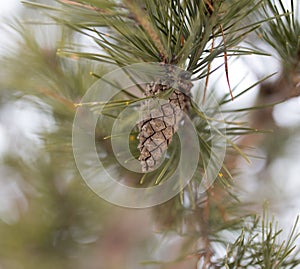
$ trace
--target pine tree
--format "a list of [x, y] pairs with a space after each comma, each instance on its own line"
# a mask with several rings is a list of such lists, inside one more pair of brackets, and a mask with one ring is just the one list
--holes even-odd
[[[38, 134], [39, 142], [34, 151], [22, 152], [32, 139], [19, 134], [21, 145], [3, 156], [3, 174], [15, 183], [20, 194], [13, 199], [14, 208], [9, 212], [0, 213], [0, 268], [198, 268], [294, 268], [300, 265], [299, 249], [297, 245], [297, 217], [289, 235], [279, 228], [275, 218], [269, 218], [267, 206], [258, 211], [262, 201], [245, 200], [241, 194], [243, 186], [238, 182], [241, 159], [250, 165], [251, 149], [261, 147], [266, 153], [264, 172], [258, 175], [267, 187], [273, 186], [268, 177], [268, 169], [277, 155], [284, 150], [288, 139], [293, 137], [289, 130], [277, 127], [273, 117], [274, 106], [300, 95], [300, 37], [299, 2], [290, 0], [290, 9], [280, 0], [145, 0], [93, 0], [85, 1], [55, 0], [50, 1], [24, 1], [27, 11], [9, 25], [11, 30], [18, 34], [16, 44], [1, 60], [2, 72], [1, 82], [2, 114], [7, 117], [4, 110], [18, 102], [34, 109], [53, 125], [49, 130], [41, 128]], [[245, 57], [277, 57], [281, 65], [280, 74], [270, 83], [270, 73], [239, 93], [231, 87], [230, 74], [232, 61]], [[107, 172], [116, 182], [137, 190], [169, 186], [153, 197], [145, 191], [142, 196], [127, 196], [107, 183]], [[236, 108], [234, 101], [259, 86], [259, 93], [254, 105], [244, 108]], [[228, 93], [222, 94], [214, 85], [210, 77], [218, 72], [225, 75], [224, 87]], [[89, 159], [92, 153], [84, 142], [78, 146], [78, 136], [87, 138], [95, 148], [97, 159]], [[96, 194], [110, 201], [126, 201], [138, 210], [117, 207], [100, 198]], [[83, 181], [83, 165], [91, 178], [102, 178], [104, 182]], [[273, 55], [260, 48], [260, 43], [273, 49]], [[177, 186], [181, 190], [170, 197], [165, 193], [176, 191]], [[165, 185], [174, 174], [174, 185]], [[213, 64], [219, 59], [223, 59], [220, 67]]]

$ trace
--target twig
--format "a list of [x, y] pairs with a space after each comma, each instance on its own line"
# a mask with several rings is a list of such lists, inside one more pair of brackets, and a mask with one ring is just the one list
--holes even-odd
[[208, 196], [206, 201], [203, 204], [204, 206], [200, 212], [202, 225], [201, 224], [202, 230], [202, 234], [204, 245], [205, 253], [204, 251], [203, 258], [203, 267], [201, 268], [207, 268], [211, 261], [212, 254], [210, 242], [209, 233], [209, 217], [210, 211], [209, 204], [210, 196], [209, 189], [207, 192]]

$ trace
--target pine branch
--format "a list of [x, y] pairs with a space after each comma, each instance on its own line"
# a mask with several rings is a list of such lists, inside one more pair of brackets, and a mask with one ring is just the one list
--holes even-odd
[[[269, 220], [264, 216], [261, 220], [258, 218], [252, 220], [251, 226], [247, 229], [243, 230], [235, 242], [228, 247], [226, 256], [220, 265], [229, 268], [248, 268], [252, 267], [267, 268], [295, 268], [300, 264], [300, 260], [298, 257], [299, 250], [295, 244], [296, 239], [299, 237], [299, 233], [296, 233], [296, 229], [298, 222], [298, 217], [296, 220], [287, 241], [280, 241], [280, 235], [283, 230], [278, 230], [277, 225], [273, 220]], [[261, 225], [259, 228], [259, 221], [261, 221]]]
[[[204, 114], [200, 108], [202, 87], [195, 88], [196, 96], [188, 96], [165, 85], [164, 81], [155, 80], [133, 93], [126, 89], [122, 89], [122, 81], [108, 81], [113, 88], [120, 89], [120, 93], [108, 103], [95, 102], [89, 103], [80, 103], [80, 98], [95, 79], [91, 78], [90, 71], [98, 80], [108, 69], [102, 65], [107, 63], [123, 66], [139, 62], [156, 62], [171, 63], [191, 72], [194, 76], [181, 83], [188, 94], [193, 82], [206, 77], [216, 70], [209, 70], [211, 61], [223, 56], [227, 66], [227, 56], [263, 54], [260, 50], [240, 46], [246, 35], [255, 31], [264, 23], [270, 22], [270, 30], [267, 41], [271, 40], [282, 54], [292, 58], [292, 49], [282, 49], [283, 45], [272, 41], [270, 36], [279, 28], [277, 34], [285, 32], [285, 38], [298, 28], [294, 13], [288, 19], [272, 5], [271, 14], [266, 14], [257, 21], [246, 23], [245, 18], [249, 19], [260, 8], [263, 1], [246, 0], [236, 1], [180, 1], [146, 0], [144, 6], [140, 6], [136, 1], [115, 2], [111, 1], [81, 1], [57, 0], [58, 5], [49, 6], [31, 2], [26, 4], [44, 11], [58, 24], [69, 27], [73, 31], [86, 36], [95, 42], [98, 52], [90, 52], [83, 46], [83, 51], [73, 43], [61, 42], [61, 47], [58, 54], [70, 56], [72, 61], [55, 56], [56, 47], [51, 48], [50, 53], [39, 46], [39, 42], [30, 36], [23, 35], [23, 48], [16, 57], [7, 59], [5, 67], [10, 70], [9, 89], [16, 87], [22, 96], [31, 95], [38, 96], [42, 101], [41, 110], [46, 103], [50, 108], [58, 129], [52, 133], [41, 134], [45, 142], [45, 149], [51, 157], [51, 167], [47, 182], [56, 177], [62, 178], [67, 174], [74, 178], [75, 171], [71, 150], [71, 128], [75, 107], [85, 106], [94, 113], [101, 111], [101, 121], [95, 131], [99, 156], [106, 166], [120, 175], [120, 182], [140, 187], [162, 185], [176, 169], [180, 151], [178, 139], [174, 134], [179, 127], [180, 113], [185, 110], [193, 121], [201, 149], [200, 156], [196, 172], [190, 183], [179, 195], [169, 202], [154, 209], [162, 229], [177, 231], [179, 235], [185, 238], [188, 246], [182, 245], [181, 256], [173, 262], [194, 258], [191, 266], [196, 266], [197, 260], [212, 268], [249, 268], [254, 265], [263, 268], [292, 268], [299, 264], [298, 252], [294, 251], [295, 229], [285, 244], [277, 240], [280, 232], [275, 229], [272, 221], [264, 221], [260, 228], [258, 218], [247, 219], [248, 213], [243, 209], [244, 203], [237, 200], [237, 190], [232, 191], [235, 160], [228, 165], [222, 164], [215, 185], [202, 194], [201, 189], [208, 161], [218, 165], [222, 160], [212, 146], [212, 139], [216, 137], [224, 139], [228, 147], [227, 156], [233, 155], [236, 161], [238, 156], [248, 160], [249, 156], [236, 141], [239, 136], [266, 132], [248, 126], [241, 118], [239, 112], [249, 112], [268, 105], [264, 104], [240, 109], [222, 110], [222, 106], [231, 101], [228, 93], [223, 99], [213, 102], [213, 93], [207, 95]], [[161, 168], [146, 174], [131, 173], [122, 169], [112, 154], [110, 131], [116, 118], [126, 107], [148, 101], [157, 97], [164, 97], [171, 110], [172, 130], [159, 141], [168, 144], [168, 149], [164, 146], [155, 144], [155, 149], [161, 150], [158, 160], [163, 152], [167, 151], [166, 158]], [[161, 133], [160, 124], [166, 126], [167, 118], [163, 110], [159, 109], [159, 115], [153, 116], [150, 112], [148, 120], [140, 123], [140, 129], [137, 128], [130, 133], [130, 145], [133, 155], [138, 159], [139, 153], [137, 146], [139, 142], [142, 153], [145, 148], [149, 151], [141, 159], [147, 169], [152, 166], [146, 162], [149, 153], [156, 162], [157, 156], [145, 143], [150, 132]], [[63, 220], [58, 227], [70, 227], [70, 234], [76, 237], [76, 230], [63, 215], [64, 211], [73, 213], [66, 206], [61, 214]], [[225, 252], [223, 259], [217, 259], [215, 244], [220, 244]], [[233, 243], [223, 234], [229, 231], [239, 235]], [[239, 97], [260, 83], [263, 79], [235, 96]], [[51, 194], [61, 201], [61, 197], [52, 185]], [[226, 113], [225, 119], [220, 119], [220, 110]], [[124, 126], [130, 121], [129, 117], [123, 121]], [[95, 61], [93, 65], [81, 58]], [[293, 36], [291, 44], [296, 45], [295, 36]], [[32, 62], [30, 68], [23, 62]], [[64, 167], [66, 159], [71, 165]], [[82, 211], [90, 207], [86, 204]], [[283, 7], [282, 12], [289, 14]], [[31, 177], [40, 177], [33, 173]], [[214, 41], [214, 49], [210, 46]], [[15, 77], [21, 80], [15, 82]], [[34, 81], [27, 79], [33, 77]], [[154, 138], [147, 141], [153, 142]]]

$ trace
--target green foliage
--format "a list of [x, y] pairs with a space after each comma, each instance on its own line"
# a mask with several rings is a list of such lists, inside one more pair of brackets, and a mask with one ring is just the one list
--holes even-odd
[[[226, 49], [228, 55], [241, 55], [257, 53], [262, 53], [249, 48], [238, 47], [238, 44], [242, 42], [246, 35], [258, 28], [264, 20], [245, 25], [242, 23], [261, 5], [262, 1], [224, 1], [217, 2], [211, 7], [207, 6], [204, 1], [145, 1], [144, 5], [131, 1], [124, 1], [123, 5], [107, 1], [82, 2], [56, 1], [65, 4], [60, 7], [47, 6], [25, 1], [26, 4], [43, 8], [48, 12], [53, 11], [50, 16], [58, 23], [66, 25], [78, 32], [91, 38], [102, 49], [103, 53], [78, 52], [67, 49], [62, 50], [59, 54], [70, 56], [74, 55], [104, 62], [117, 64], [120, 66], [127, 65], [143, 61], [148, 62], [164, 62], [178, 65], [194, 74], [203, 73], [208, 64], [216, 57], [221, 57]], [[213, 38], [218, 38], [219, 42], [210, 53], [209, 46]]]
[[274, 16], [275, 19], [271, 21], [263, 27], [261, 29], [261, 33], [263, 38], [269, 45], [273, 47], [278, 54], [280, 59], [283, 63], [284, 67], [290, 70], [295, 68], [299, 63], [300, 47], [300, 32], [299, 9], [299, 2], [290, 0], [291, 10], [287, 9], [281, 0], [276, 5], [273, 0], [268, 0], [265, 5], [263, 9], [264, 13], [262, 16]]
[[264, 216], [261, 221], [261, 225], [259, 224], [260, 218], [255, 218], [250, 221], [250, 228], [245, 227], [234, 243], [229, 245], [227, 249], [227, 253], [222, 264], [225, 268], [263, 268], [267, 269], [284, 268], [295, 268], [300, 264], [300, 260], [298, 256], [299, 250], [295, 251], [296, 247], [296, 241], [300, 234], [295, 231], [298, 223], [298, 217], [291, 232], [287, 239], [283, 241], [279, 238], [283, 230], [278, 230], [277, 226], [274, 222], [274, 220], [269, 221]]
[[[83, 58], [121, 66], [125, 66], [139, 62], [161, 62], [175, 64], [195, 75], [192, 79], [195, 81], [205, 76], [208, 67], [215, 58], [226, 56], [233, 56], [261, 53], [252, 49], [239, 46], [247, 34], [252, 32], [260, 26], [266, 19], [247, 24], [251, 16], [261, 5], [263, 1], [244, 1], [220, 1], [209, 5], [204, 1], [147, 1], [143, 4], [133, 1], [125, 1], [121, 4], [108, 1], [84, 2], [56, 1], [62, 4], [56, 7], [27, 2], [26, 4], [46, 10], [54, 21], [60, 25], [64, 25], [77, 32], [92, 39], [99, 48], [97, 52], [78, 51], [80, 48], [68, 49], [72, 44], [63, 47], [58, 50], [58, 55]], [[197, 127], [200, 145], [204, 148], [198, 168], [198, 182], [205, 170], [206, 165], [211, 159], [217, 164], [223, 161], [213, 152], [210, 140], [214, 139], [210, 130], [214, 131], [215, 136], [220, 136], [238, 153], [248, 161], [247, 157], [231, 139], [230, 135], [247, 134], [258, 131], [247, 126], [243, 126], [238, 122], [225, 121], [219, 116], [220, 105], [215, 102], [212, 106], [212, 111], [209, 119], [198, 109], [202, 98], [198, 98], [192, 107], [193, 119]], [[106, 123], [112, 126], [113, 122], [111, 116], [122, 110], [129, 104], [141, 102], [142, 98], [124, 91], [121, 84], [121, 91], [128, 95], [123, 99], [109, 102], [102, 111], [103, 119], [107, 118]], [[171, 158], [161, 170], [151, 174], [141, 176], [140, 182], [145, 182], [145, 176], [155, 184], [164, 181], [176, 168], [176, 159], [178, 155], [170, 153]], [[223, 167], [226, 172], [227, 184], [231, 179], [230, 173], [224, 165]], [[97, 111], [97, 105], [92, 105], [91, 110]], [[201, 92], [202, 87], [198, 86], [197, 93]], [[225, 129], [229, 131], [229, 135], [224, 133]], [[216, 45], [210, 50], [212, 43]], [[212, 105], [207, 101], [206, 106]], [[165, 169], [171, 164], [170, 169]]]

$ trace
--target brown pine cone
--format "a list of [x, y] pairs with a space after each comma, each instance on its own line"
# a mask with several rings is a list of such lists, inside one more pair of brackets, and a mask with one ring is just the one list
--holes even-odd
[[[189, 97], [185, 94], [178, 90], [174, 90], [171, 94], [168, 101], [157, 108], [152, 109], [150, 113], [143, 120], [138, 123], [139, 135], [138, 134], [139, 143], [138, 148], [141, 153], [139, 157], [143, 172], [149, 172], [154, 170], [159, 161], [171, 142], [173, 136], [179, 128], [179, 124], [182, 119], [184, 109], [185, 111], [189, 102]], [[146, 88], [145, 95], [154, 97], [160, 93], [170, 89], [171, 88], [160, 81], [148, 84]], [[177, 87], [185, 92], [189, 93], [192, 83], [190, 82], [177, 81]], [[144, 106], [147, 106], [149, 99]]]

